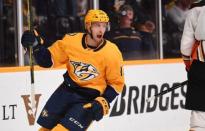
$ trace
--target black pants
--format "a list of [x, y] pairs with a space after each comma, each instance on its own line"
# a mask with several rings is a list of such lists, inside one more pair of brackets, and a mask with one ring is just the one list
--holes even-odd
[[188, 86], [186, 95], [186, 99], [185, 108], [190, 110], [205, 111], [205, 62], [197, 61], [199, 60], [194, 60], [188, 73]]

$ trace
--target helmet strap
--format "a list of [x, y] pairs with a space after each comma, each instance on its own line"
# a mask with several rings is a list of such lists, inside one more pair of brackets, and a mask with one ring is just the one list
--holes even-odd
[[91, 29], [91, 25], [89, 29], [90, 29], [90, 33], [88, 29], [86, 29], [86, 32], [89, 36], [90, 34], [91, 39], [93, 39], [93, 34]]
[[90, 28], [91, 33], [89, 33], [92, 39], [93, 39], [93, 33], [91, 29], [91, 25]]

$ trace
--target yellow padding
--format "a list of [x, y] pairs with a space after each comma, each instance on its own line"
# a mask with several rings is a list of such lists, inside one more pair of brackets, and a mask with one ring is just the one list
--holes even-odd
[[70, 130], [66, 128], [62, 125], [60, 124], [56, 124], [58, 125], [54, 127], [51, 131], [68, 131]]
[[97, 97], [95, 100], [99, 102], [102, 106], [103, 110], [103, 115], [107, 115], [109, 112], [109, 105], [106, 99], [102, 97]]
[[38, 131], [49, 131], [51, 130], [46, 128], [42, 127], [41, 127]]

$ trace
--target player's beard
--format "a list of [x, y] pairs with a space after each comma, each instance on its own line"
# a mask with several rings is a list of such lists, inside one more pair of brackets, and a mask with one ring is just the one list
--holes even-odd
[[101, 44], [102, 42], [103, 40], [104, 42], [104, 37], [103, 39], [104, 33], [99, 33], [101, 32], [96, 33], [95, 34], [91, 28], [90, 27], [90, 32], [91, 30], [90, 35], [92, 39], [97, 45], [97, 46]]
[[94, 41], [99, 45], [103, 40], [103, 35], [97, 35], [94, 37]]

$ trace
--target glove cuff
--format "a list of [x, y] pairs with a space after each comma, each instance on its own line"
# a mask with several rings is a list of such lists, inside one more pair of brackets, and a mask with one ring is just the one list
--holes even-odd
[[35, 29], [34, 28], [33, 32], [38, 42], [38, 44], [42, 44], [40, 45], [44, 44], [44, 40], [43, 40]]
[[191, 60], [191, 57], [186, 55], [183, 55], [182, 53], [182, 58], [184, 61], [188, 61]]
[[182, 56], [184, 63], [186, 67], [185, 69], [187, 70], [185, 71], [189, 71], [190, 67], [192, 63], [191, 57], [189, 56], [183, 55], [182, 53]]
[[109, 107], [110, 107], [108, 102], [107, 101], [104, 97], [98, 97], [95, 99], [99, 104], [100, 102], [101, 107], [102, 105], [103, 111], [103, 115], [107, 115], [109, 112]]

